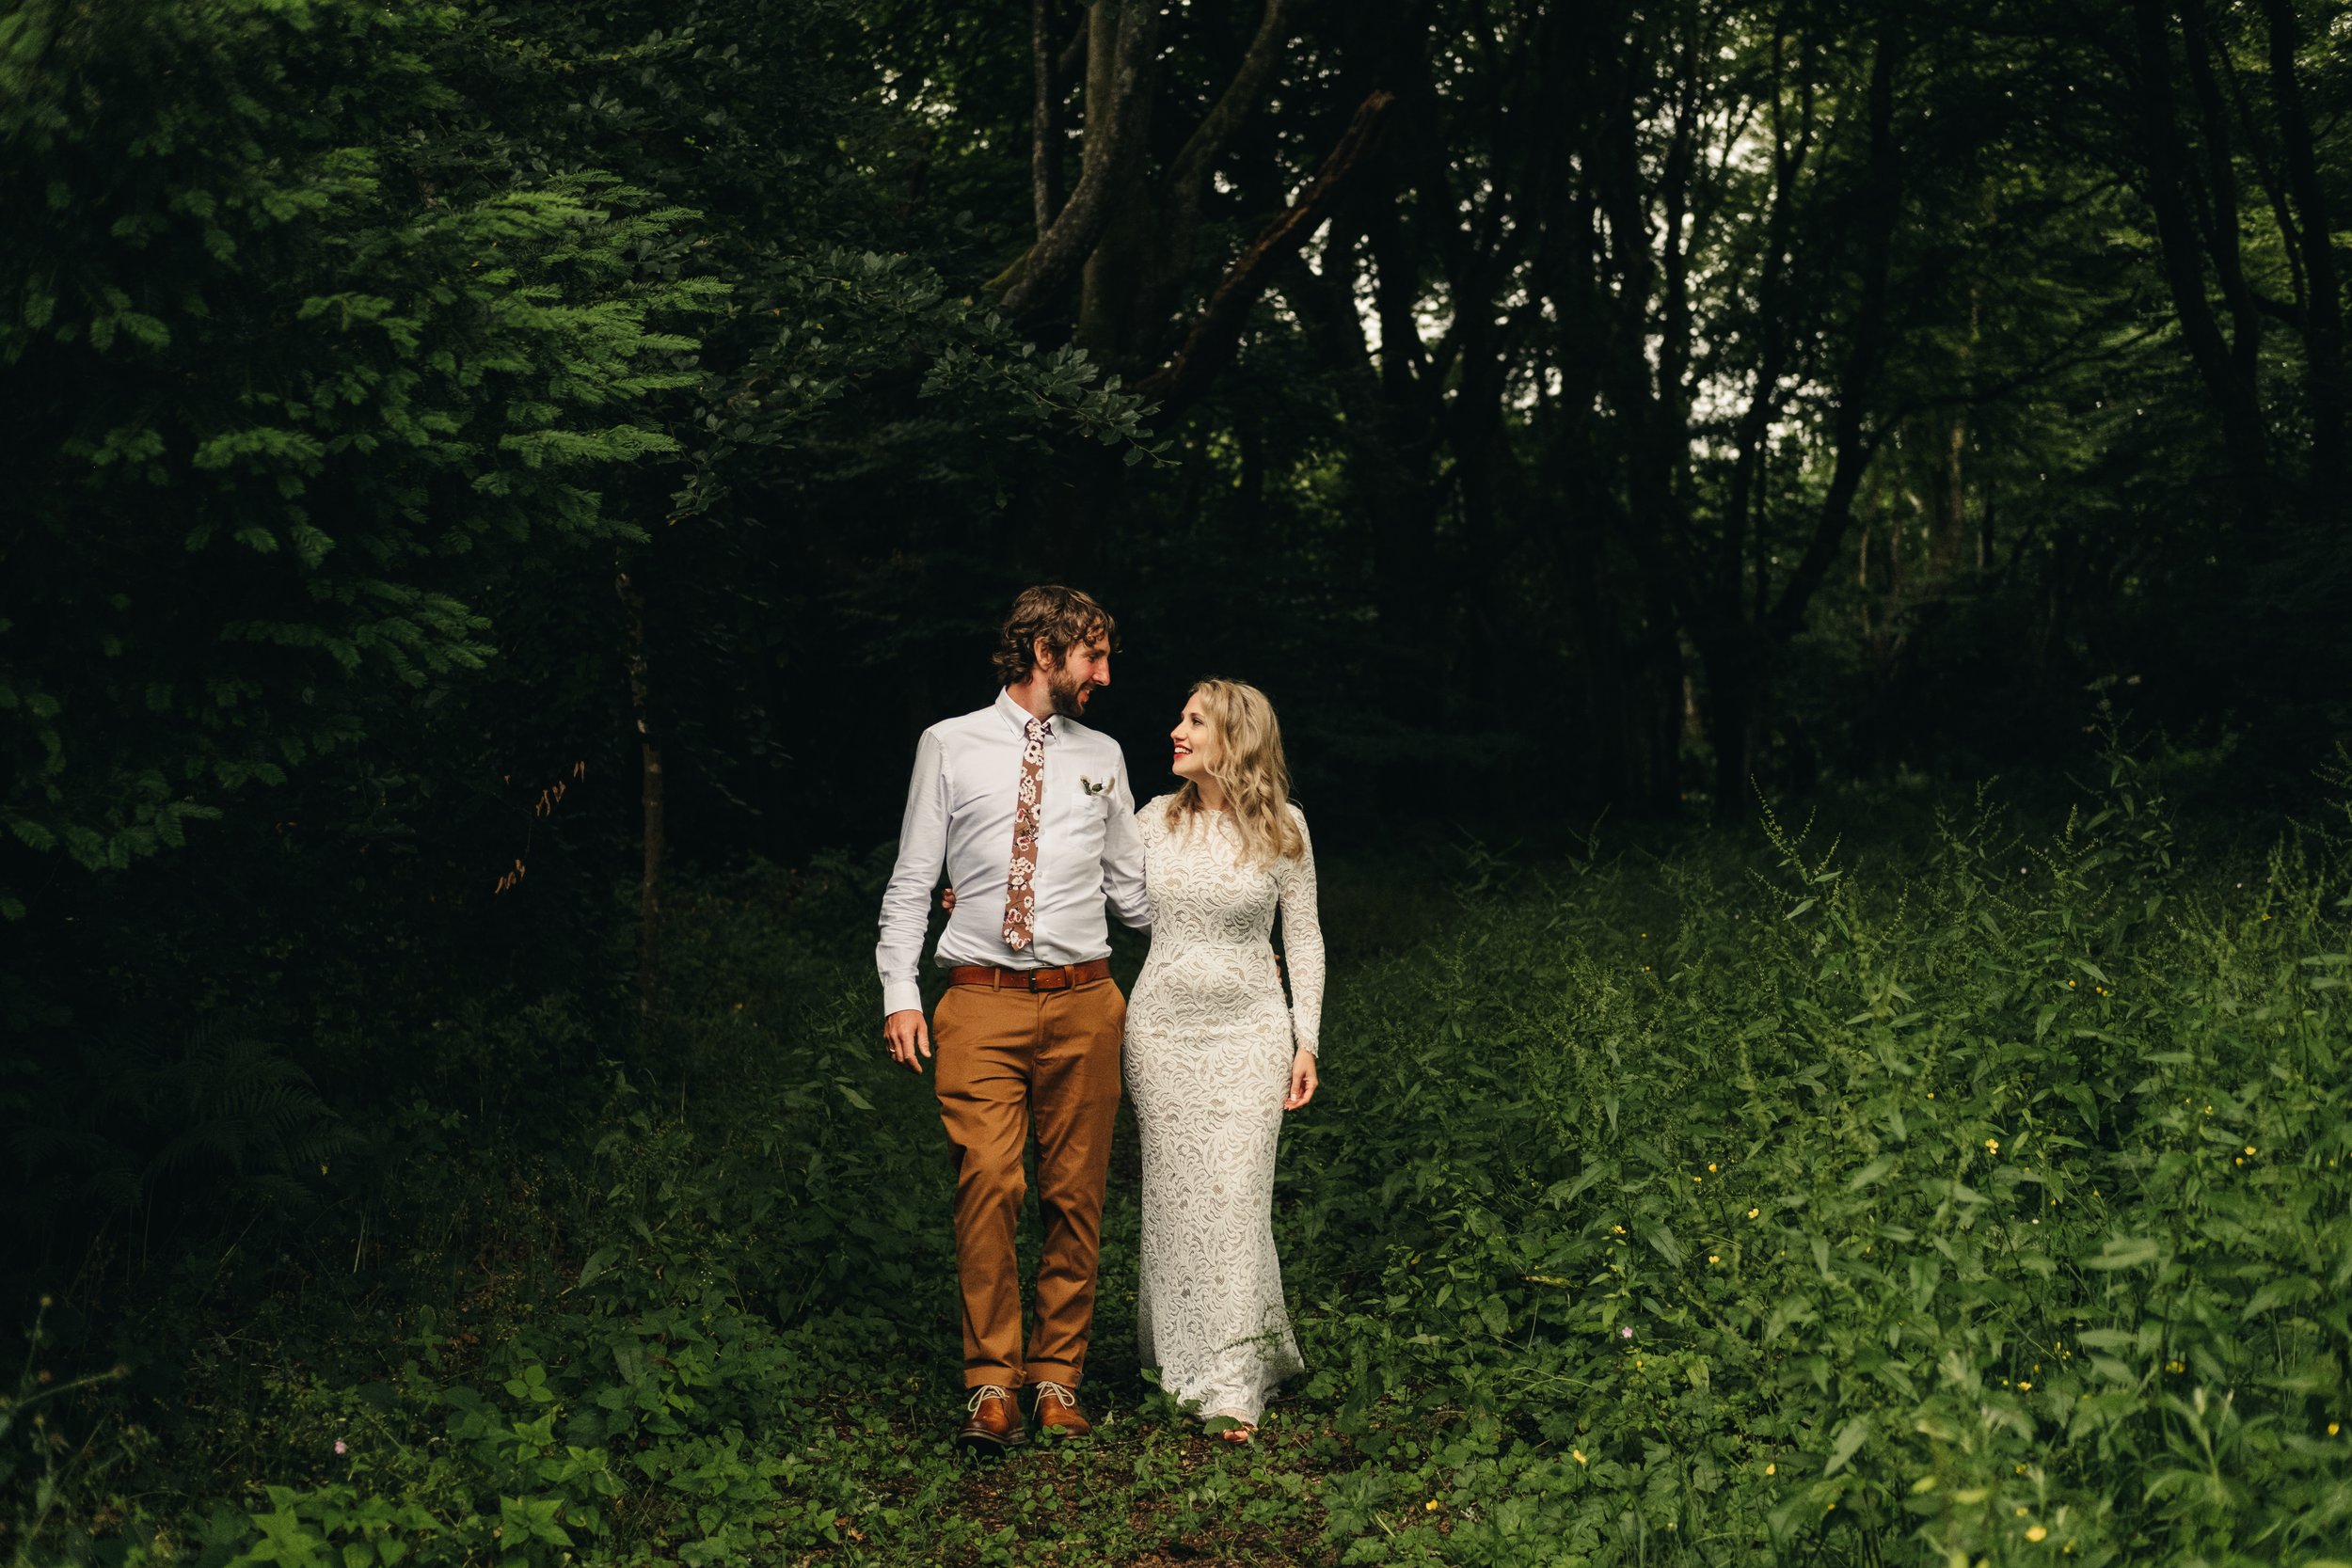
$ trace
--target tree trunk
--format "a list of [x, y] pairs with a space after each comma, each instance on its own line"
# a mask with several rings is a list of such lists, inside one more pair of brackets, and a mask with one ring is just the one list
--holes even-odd
[[1874, 50], [1867, 99], [1869, 154], [1859, 221], [1866, 223], [1860, 259], [1861, 284], [1847, 354], [1839, 371], [1836, 410], [1832, 420], [1834, 467], [1812, 538], [1762, 626], [1767, 646], [1782, 643], [1801, 630], [1811, 601], [1831, 570], [1851, 522], [1852, 504], [1878, 447], [1868, 420], [1890, 342], [1893, 245], [1902, 208], [1902, 151], [1895, 134], [1895, 74], [1903, 48], [1896, 38], [1883, 35]]
[[627, 570], [616, 575], [616, 589], [629, 617], [627, 665], [634, 726], [641, 743], [642, 859], [636, 966], [641, 1021], [650, 1024], [659, 1019], [660, 1008], [661, 876], [666, 841], [662, 753], [653, 722], [647, 649], [645, 599], [641, 588]]
[[1756, 788], [1753, 777], [1755, 730], [1768, 686], [1759, 660], [1761, 651], [1749, 637], [1710, 640], [1698, 647], [1700, 664], [1707, 682], [1709, 736], [1714, 748], [1714, 816], [1719, 822], [1745, 821], [1754, 807]]
[[2233, 151], [2230, 121], [2214, 69], [2215, 56], [2219, 47], [2212, 37], [2201, 0], [2180, 0], [2184, 38], [2184, 55], [2202, 126], [2207, 172], [2206, 209], [2211, 216], [2207, 246], [2231, 320], [2231, 368], [2236, 383], [2250, 388], [2258, 379], [2263, 318], [2243, 263], [2236, 164]]
[[1091, 12], [1085, 100], [1085, 136], [1082, 170], [1066, 204], [1026, 251], [985, 288], [1009, 316], [1030, 317], [1051, 305], [1086, 264], [1123, 200], [1131, 195], [1143, 162], [1158, 51], [1159, 0], [1095, 0]]
[[[1430, 583], [1438, 499], [1432, 470], [1436, 434], [1422, 387], [1409, 375], [1392, 375], [1394, 355], [1384, 339], [1383, 358], [1392, 363], [1375, 371], [1354, 298], [1357, 260], [1352, 245], [1333, 247], [1321, 273], [1295, 259], [1284, 271], [1284, 293], [1330, 380], [1342, 411], [1348, 495], [1365, 524], [1372, 567], [1375, 630], [1365, 677], [1377, 686], [1382, 705], [1407, 716], [1433, 714], [1443, 686], [1429, 656]], [[1401, 809], [1412, 810], [1434, 784], [1423, 768], [1410, 764], [1381, 770], [1381, 786]]]
[[2348, 437], [2344, 316], [2333, 242], [2333, 221], [2321, 182], [2312, 130], [2296, 65], [2299, 31], [2293, 0], [2263, 0], [2268, 44], [2268, 68], [2284, 154], [2288, 188], [2297, 213], [2296, 233], [2288, 237], [2299, 251], [2308, 281], [2303, 328], [2312, 423], [2307, 492], [2313, 516], [2340, 519], [2344, 505], [2345, 447]]
[[2217, 402], [2240, 520], [2256, 530], [2267, 523], [2269, 479], [2260, 405], [2255, 388], [2237, 374], [2237, 361], [2220, 329], [2204, 287], [2203, 257], [2187, 195], [2188, 163], [2178, 121], [2168, 21], [2160, 0], [2132, 0], [2138, 76], [2137, 90], [2148, 198], [2155, 217], [2161, 265], [2193, 364]]
[[1957, 571], [1969, 542], [1962, 462], [1967, 429], [1964, 412], [1955, 411], [1947, 421], [1939, 421], [1932, 427], [1933, 442], [1930, 481], [1928, 576], [1931, 584], [1940, 583]]
[[1042, 239], [1060, 212], [1061, 127], [1058, 119], [1062, 87], [1057, 72], [1057, 51], [1050, 35], [1052, 0], [1032, 0], [1033, 114], [1032, 119], [1032, 198], [1035, 234]]

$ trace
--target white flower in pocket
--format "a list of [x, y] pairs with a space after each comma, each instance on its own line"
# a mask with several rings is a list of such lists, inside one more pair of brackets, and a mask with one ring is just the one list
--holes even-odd
[[1107, 794], [1115, 785], [1115, 775], [1098, 783], [1082, 774], [1079, 781], [1085, 793], [1089, 796], [1100, 796]]

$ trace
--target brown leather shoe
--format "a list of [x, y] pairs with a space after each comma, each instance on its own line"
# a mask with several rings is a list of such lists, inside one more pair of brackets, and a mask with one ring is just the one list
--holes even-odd
[[967, 1418], [955, 1435], [961, 1446], [977, 1450], [999, 1452], [1026, 1445], [1030, 1436], [1014, 1396], [1001, 1386], [988, 1385], [972, 1389]]
[[1033, 1410], [1041, 1435], [1051, 1434], [1060, 1437], [1081, 1437], [1092, 1434], [1091, 1424], [1082, 1413], [1074, 1390], [1057, 1382], [1042, 1380], [1035, 1385]]

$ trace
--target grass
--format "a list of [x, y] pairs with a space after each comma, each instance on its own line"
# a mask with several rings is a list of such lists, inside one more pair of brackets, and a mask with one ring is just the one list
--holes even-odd
[[[182, 1306], [173, 1397], [72, 1405], [28, 1376], [8, 1414], [16, 1560], [316, 1564], [644, 1562], [2288, 1563], [2352, 1562], [2352, 1140], [2344, 823], [2297, 829], [2266, 855], [2208, 859], [2182, 847], [2153, 783], [2123, 753], [2062, 827], [2026, 833], [1987, 807], [1849, 856], [1780, 825], [1645, 853], [1599, 846], [1541, 872], [1481, 853], [1441, 892], [1335, 870], [1324, 901], [1336, 946], [1324, 1094], [1285, 1139], [1277, 1227], [1309, 1371], [1246, 1449], [1204, 1440], [1135, 1364], [1135, 1137], [1121, 1130], [1088, 1396], [1099, 1436], [987, 1463], [946, 1444], [960, 1402], [945, 1148], [928, 1085], [886, 1068], [859, 943], [871, 920], [871, 865], [744, 875], [678, 901], [672, 1016], [656, 1070], [608, 1061], [588, 1125], [543, 1127], [532, 1143], [423, 1107], [348, 1282], [294, 1269], [236, 1318]], [[579, 1022], [552, 1001], [499, 1026], [571, 1037]]]

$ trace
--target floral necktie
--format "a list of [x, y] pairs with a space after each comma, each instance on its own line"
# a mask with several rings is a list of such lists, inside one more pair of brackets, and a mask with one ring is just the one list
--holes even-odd
[[1045, 740], [1050, 735], [1050, 720], [1032, 718], [1025, 724], [1021, 776], [1017, 791], [1014, 842], [1001, 937], [1008, 948], [1016, 953], [1027, 951], [1033, 939], [1036, 862]]

